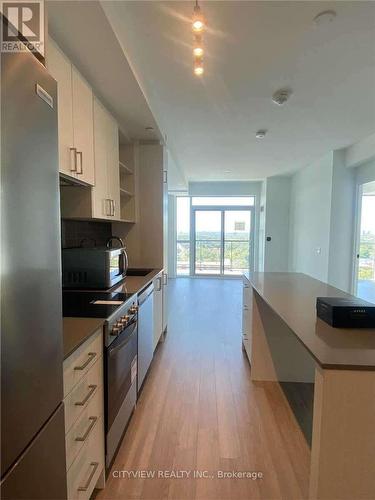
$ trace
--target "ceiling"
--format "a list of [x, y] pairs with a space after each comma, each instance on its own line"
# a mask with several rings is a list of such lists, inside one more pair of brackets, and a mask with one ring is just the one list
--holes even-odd
[[[156, 140], [162, 139], [161, 133], [144, 95], [117, 39], [98, 1], [59, 1], [53, 0], [47, 2], [48, 22], [49, 33], [56, 41], [77, 67], [93, 88], [95, 93], [118, 120], [125, 139]], [[146, 127], [154, 127], [152, 131], [146, 129]]]
[[[161, 131], [166, 135], [169, 149], [188, 180], [254, 180], [299, 169], [330, 150], [347, 146], [375, 132], [375, 2], [318, 2], [314, 1], [292, 2], [209, 1], [200, 3], [210, 26], [206, 35], [205, 75], [199, 79], [192, 74], [192, 37], [190, 24], [193, 2], [113, 1], [100, 2], [145, 95]], [[274, 91], [285, 86], [294, 90], [290, 100], [283, 108], [276, 105], [270, 100]], [[318, 13], [328, 9], [336, 10], [337, 18], [330, 24], [315, 26], [313, 20]], [[254, 133], [261, 128], [269, 129], [265, 139], [257, 140]], [[102, 37], [100, 43], [105, 45], [108, 41]]]

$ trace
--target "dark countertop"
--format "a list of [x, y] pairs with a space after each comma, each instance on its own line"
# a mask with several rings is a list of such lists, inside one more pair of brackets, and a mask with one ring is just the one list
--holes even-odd
[[64, 359], [70, 356], [79, 346], [99, 329], [103, 326], [105, 320], [101, 318], [81, 318], [63, 317], [63, 337]]
[[334, 328], [316, 317], [316, 300], [317, 296], [326, 297], [354, 297], [338, 289], [301, 273], [245, 273], [245, 278], [249, 281], [253, 288], [276, 314], [285, 322], [299, 340], [323, 368], [340, 369], [375, 370], [375, 329], [346, 329]]

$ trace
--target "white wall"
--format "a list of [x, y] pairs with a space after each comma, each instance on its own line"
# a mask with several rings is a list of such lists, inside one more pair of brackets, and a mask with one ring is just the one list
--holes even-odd
[[290, 236], [289, 243], [289, 269], [294, 272], [301, 272], [326, 282], [328, 281], [331, 210], [333, 162], [333, 153], [331, 152], [305, 168], [292, 175], [291, 186], [290, 224], [289, 231]]
[[258, 248], [258, 268], [259, 272], [264, 272], [264, 267], [265, 245], [265, 237], [266, 215], [266, 185], [267, 181], [265, 179], [262, 184], [260, 195], [259, 208], [259, 226], [258, 237], [259, 241]]
[[[263, 237], [264, 241], [264, 271], [273, 272], [277, 271], [282, 272], [288, 271], [289, 230], [290, 192], [291, 181], [290, 177], [275, 176], [267, 178], [265, 185], [266, 194], [265, 195], [265, 229]], [[272, 238], [268, 242], [267, 238]]]
[[334, 151], [333, 156], [333, 165], [332, 188], [330, 222], [330, 240], [328, 272], [328, 282], [332, 285], [345, 291], [350, 291], [351, 287], [354, 257], [354, 240], [355, 202], [355, 169], [351, 168], [346, 168], [344, 151]]
[[356, 184], [359, 185], [369, 182], [371, 182], [375, 180], [375, 159], [373, 159], [366, 162], [359, 167], [355, 169], [356, 175]]
[[375, 133], [370, 136], [348, 147], [344, 151], [344, 162], [347, 167], [351, 167], [358, 166], [364, 163], [375, 159]]

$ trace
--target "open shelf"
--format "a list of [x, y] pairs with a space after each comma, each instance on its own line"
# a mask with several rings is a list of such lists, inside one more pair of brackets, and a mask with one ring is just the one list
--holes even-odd
[[120, 194], [124, 196], [131, 197], [135, 196], [134, 195], [134, 194], [127, 190], [126, 189], [120, 188]]
[[120, 168], [125, 174], [126, 175], [133, 175], [134, 171], [130, 168], [124, 163], [120, 161], [119, 164]]

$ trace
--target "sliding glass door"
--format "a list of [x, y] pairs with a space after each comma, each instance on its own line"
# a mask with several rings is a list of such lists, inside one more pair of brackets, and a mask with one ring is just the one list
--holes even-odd
[[238, 275], [249, 270], [250, 264], [250, 254], [251, 214], [250, 209], [244, 210], [236, 210], [232, 209], [224, 211], [224, 248], [223, 273], [229, 275]]
[[375, 182], [371, 182], [365, 184], [360, 187], [357, 220], [357, 236], [356, 263], [354, 273], [354, 293], [359, 297], [370, 302], [375, 303]]
[[253, 207], [224, 207], [192, 206], [193, 240], [192, 274], [199, 275], [240, 275], [250, 269], [252, 241], [252, 221]]
[[194, 274], [220, 274], [222, 267], [222, 214], [220, 210], [209, 210], [205, 209], [201, 210], [196, 209], [194, 213], [195, 239], [194, 243], [195, 251]]

